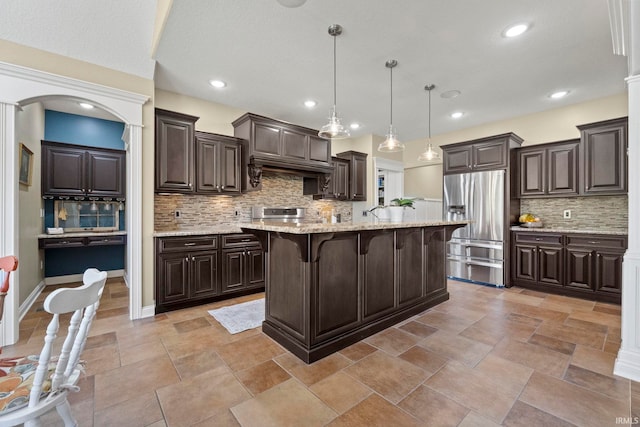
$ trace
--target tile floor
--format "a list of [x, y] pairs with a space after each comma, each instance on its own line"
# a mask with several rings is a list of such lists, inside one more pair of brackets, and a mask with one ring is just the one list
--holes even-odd
[[[256, 298], [262, 294], [159, 315], [138, 321], [128, 321], [128, 291], [120, 279], [109, 280], [83, 356], [87, 363], [87, 375], [80, 381], [81, 391], [71, 397], [73, 411], [81, 426], [241, 426], [245, 427], [322, 426], [607, 426], [628, 425], [630, 417], [640, 417], [640, 384], [612, 375], [613, 365], [620, 342], [620, 307], [515, 288], [503, 290], [449, 281], [451, 300], [308, 366], [256, 329], [231, 336], [206, 312], [212, 308]], [[49, 315], [41, 310], [43, 294], [21, 323], [20, 343], [3, 349], [3, 357], [39, 351]], [[54, 412], [44, 417], [44, 426], [62, 425]]]

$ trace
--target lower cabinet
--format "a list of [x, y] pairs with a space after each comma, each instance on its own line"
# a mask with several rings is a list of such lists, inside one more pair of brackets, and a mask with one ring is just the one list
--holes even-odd
[[[156, 267], [155, 271], [156, 313], [198, 305], [211, 301], [231, 297], [258, 290], [264, 287], [264, 253], [254, 236], [246, 234], [233, 234], [229, 235], [210, 235], [183, 237], [166, 237], [156, 238]], [[231, 246], [226, 247], [228, 241]]]
[[627, 236], [620, 236], [581, 234], [552, 234], [536, 232], [514, 232], [512, 237], [513, 241], [512, 256], [512, 285], [589, 299], [610, 302], [621, 303], [622, 263], [627, 244]]

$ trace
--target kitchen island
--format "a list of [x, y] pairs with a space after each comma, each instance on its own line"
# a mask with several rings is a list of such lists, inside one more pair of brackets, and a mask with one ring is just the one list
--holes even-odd
[[266, 254], [266, 305], [263, 331], [306, 363], [311, 363], [420, 312], [447, 300], [449, 296], [446, 284], [446, 243], [455, 229], [465, 226], [469, 221], [437, 221], [406, 223], [351, 223], [329, 224], [287, 223], [265, 221], [241, 225], [244, 233], [252, 233], [258, 237]]

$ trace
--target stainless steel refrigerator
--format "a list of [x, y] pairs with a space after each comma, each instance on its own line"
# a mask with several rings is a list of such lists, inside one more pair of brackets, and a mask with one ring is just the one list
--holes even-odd
[[504, 233], [505, 211], [505, 170], [477, 172], [444, 176], [444, 192], [443, 209], [446, 220], [468, 220], [473, 221], [465, 227], [455, 230], [447, 247], [447, 276], [456, 279], [501, 287], [505, 285], [504, 270], [505, 237]]

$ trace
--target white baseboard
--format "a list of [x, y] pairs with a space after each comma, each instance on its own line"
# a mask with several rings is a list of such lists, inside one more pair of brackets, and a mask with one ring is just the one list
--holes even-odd
[[22, 304], [20, 305], [18, 313], [18, 321], [21, 321], [31, 308], [34, 303], [43, 290], [46, 285], [44, 280], [38, 284]]
[[640, 359], [640, 355], [635, 352], [620, 349], [614, 365], [614, 374], [626, 378], [636, 381], [640, 381], [640, 365], [638, 362]]
[[144, 318], [151, 317], [155, 316], [155, 306], [153, 305], [149, 306], [144, 306], [142, 307], [141, 318]]
[[[70, 275], [50, 277], [44, 279], [46, 285], [53, 285], [69, 283], [81, 282], [84, 274], [73, 274], [75, 275]], [[120, 269], [116, 270], [107, 271], [108, 274], [107, 277], [124, 277], [124, 269]]]

